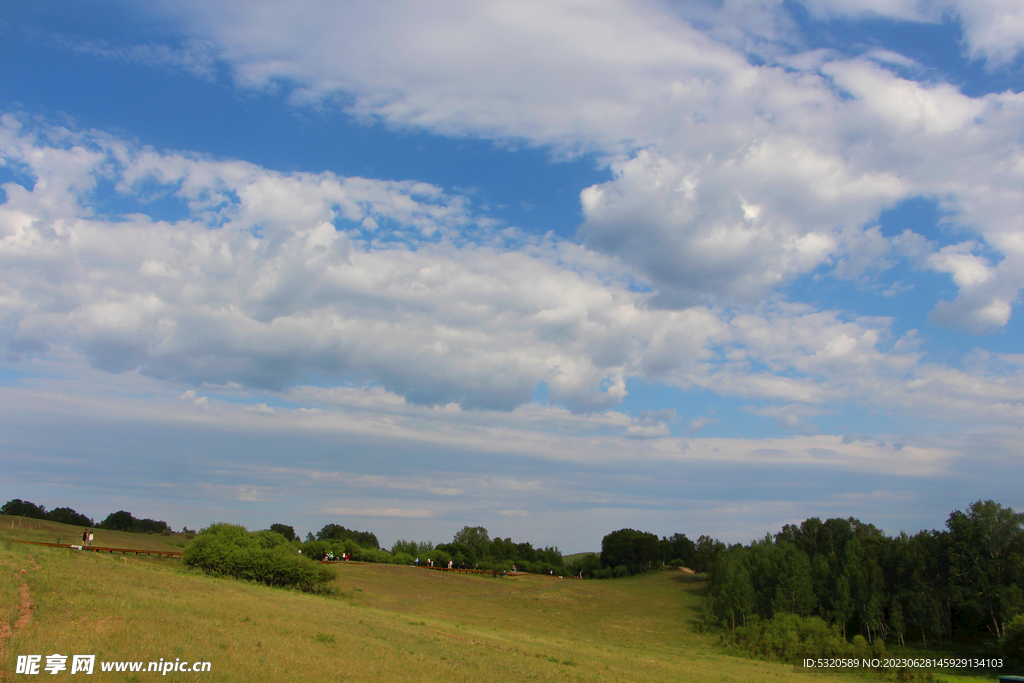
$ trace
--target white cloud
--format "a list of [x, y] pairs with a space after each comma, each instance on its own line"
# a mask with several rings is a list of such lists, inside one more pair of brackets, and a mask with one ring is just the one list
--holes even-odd
[[647, 410], [641, 412], [638, 418], [634, 419], [624, 434], [627, 438], [648, 438], [661, 437], [671, 435], [667, 424], [676, 420], [676, 411], [672, 409], [665, 409], [661, 410]]
[[1012, 0], [980, 0], [976, 2], [959, 0], [951, 4], [963, 22], [965, 38], [971, 56], [977, 58], [986, 58], [992, 65], [1001, 66], [1011, 63], [1024, 48], [1024, 9], [1021, 4]]
[[213, 44], [208, 41], [193, 39], [187, 39], [178, 47], [158, 43], [124, 46], [91, 41], [77, 41], [66, 39], [58, 39], [58, 43], [64, 47], [73, 51], [111, 60], [165, 68], [183, 72], [196, 77], [212, 80], [215, 75], [217, 57]]
[[986, 59], [991, 67], [1000, 67], [1012, 62], [1024, 47], [1024, 10], [1016, 0], [802, 0], [802, 4], [814, 15], [822, 18], [879, 16], [913, 22], [939, 22], [951, 16], [959, 19], [963, 30], [965, 52], [972, 58]]
[[[656, 287], [655, 305], [681, 309], [697, 303], [751, 305], [798, 276], [835, 265], [839, 276], [869, 275], [853, 250], [870, 242], [884, 252], [883, 239], [869, 235], [881, 211], [915, 195], [940, 199], [952, 221], [1007, 257], [1020, 251], [1020, 229], [1009, 219], [1022, 213], [1021, 96], [1010, 93], [971, 98], [949, 84], [929, 84], [898, 77], [884, 66], [914, 67], [903, 55], [877, 50], [855, 60], [827, 51], [802, 52], [799, 33], [784, 4], [774, 1], [730, 0], [712, 7], [612, 0], [455, 1], [439, 6], [408, 0], [398, 3], [300, 1], [289, 3], [188, 0], [162, 9], [179, 19], [190, 34], [214, 44], [242, 88], [290, 87], [293, 102], [342, 106], [355, 115], [443, 134], [549, 146], [556, 155], [590, 150], [610, 165], [616, 179], [584, 191], [582, 236], [589, 247], [621, 259]], [[1000, 0], [975, 3], [808, 0], [806, 7], [820, 17], [880, 15], [908, 21], [937, 21], [952, 11], [961, 17], [971, 49], [998, 61], [1016, 53], [1024, 32], [1018, 3]], [[974, 331], [1003, 325], [1024, 280], [1024, 256], [1018, 255], [997, 273], [999, 292], [972, 293], [937, 310], [934, 320]], [[760, 55], [765, 64], [751, 64], [750, 53]]]
[[[491, 410], [511, 411], [509, 426], [545, 433], [615, 433], [648, 439], [666, 437], [672, 417], [647, 413], [634, 420], [608, 409], [621, 403], [630, 377], [787, 406], [873, 405], [890, 411], [1012, 424], [1021, 419], [1021, 370], [1015, 367], [957, 369], [927, 362], [914, 331], [895, 338], [890, 321], [782, 302], [738, 309], [700, 307], [672, 310], [651, 306], [664, 294], [639, 292], [620, 263], [572, 242], [519, 236], [506, 243], [503, 231], [479, 226], [463, 200], [429, 185], [303, 173], [279, 174], [248, 164], [142, 149], [101, 134], [52, 129], [23, 130], [15, 118], [5, 115], [1, 143], [4, 158], [34, 182], [30, 189], [9, 183], [0, 213], [0, 320], [9, 359], [38, 358], [72, 347], [104, 372], [131, 372], [214, 391], [277, 391], [308, 408], [373, 409], [380, 430], [392, 429], [397, 420], [458, 423], [487, 434]], [[907, 232], [889, 241], [873, 229], [836, 236], [848, 249], [840, 271], [853, 277], [883, 254], [951, 273], [961, 289], [957, 325], [978, 316], [988, 327], [1006, 321], [1012, 292], [1001, 274], [1014, 272], [1008, 258], [995, 266], [977, 254], [977, 241], [936, 250], [926, 240]], [[135, 200], [143, 178], [186, 203], [189, 217], [172, 223], [151, 220], [143, 213], [98, 218], [91, 208], [90, 192], [99, 180], [113, 182], [126, 200]], [[541, 381], [558, 408], [543, 411], [529, 402]], [[181, 400], [209, 410], [214, 402], [188, 389]], [[735, 208], [747, 220], [762, 221], [746, 199]], [[250, 410], [270, 414], [267, 404], [244, 398]], [[323, 379], [328, 388], [302, 386], [311, 375]], [[809, 429], [809, 422], [780, 417], [785, 425]], [[328, 419], [325, 413], [308, 412], [311, 424]], [[366, 218], [376, 216], [377, 228], [363, 228]], [[770, 246], [748, 252], [756, 260]]]
[[[4, 266], [2, 311], [12, 354], [67, 341], [82, 349], [95, 366], [111, 372], [135, 370], [167, 380], [280, 389], [310, 372], [331, 379], [377, 382], [415, 403], [510, 409], [529, 400], [538, 382], [546, 382], [552, 399], [585, 411], [617, 404], [624, 394], [624, 373], [643, 343], [643, 330], [710, 318], [705, 312], [650, 316], [638, 308], [641, 296], [608, 280], [608, 272], [593, 272], [605, 260], [572, 244], [540, 240], [514, 251], [465, 241], [459, 230], [472, 223], [460, 200], [423, 183], [374, 181], [321, 174], [278, 174], [237, 162], [219, 162], [137, 149], [103, 136], [53, 131], [51, 137], [67, 138], [74, 147], [49, 146], [21, 133], [9, 116], [3, 143], [5, 157], [26, 167], [35, 182], [31, 191], [11, 183], [0, 211], [0, 259]], [[192, 217], [169, 225], [136, 213], [114, 221], [92, 217], [87, 194], [98, 176], [111, 179], [128, 198], [142, 179], [154, 180], [188, 203]], [[358, 228], [368, 215], [396, 223], [382, 242]], [[691, 352], [698, 351], [707, 332], [689, 331]]]
[[208, 398], [204, 396], [201, 397], [197, 396], [194, 390], [187, 390], [180, 398], [180, 400], [188, 402], [200, 408], [206, 408], [208, 405]]

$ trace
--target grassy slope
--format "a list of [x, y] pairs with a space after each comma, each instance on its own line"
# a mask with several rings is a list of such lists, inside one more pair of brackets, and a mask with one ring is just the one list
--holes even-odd
[[[82, 527], [57, 523], [52, 521], [0, 515], [0, 540], [19, 540], [55, 543], [81, 544]], [[166, 536], [151, 534], [141, 534], [92, 528], [95, 536], [93, 546], [155, 550], [174, 550], [179, 551], [190, 542], [184, 534], [176, 533]]]
[[[796, 681], [879, 680], [794, 672], [793, 667], [726, 656], [715, 647], [716, 638], [692, 632], [699, 583], [693, 575], [667, 570], [633, 578], [604, 581], [579, 581], [531, 575], [505, 579], [444, 573], [391, 565], [340, 564], [334, 596], [314, 596], [187, 572], [177, 560], [113, 556], [0, 542], [0, 619], [13, 626], [18, 614], [18, 576], [28, 582], [34, 607], [32, 624], [14, 634], [0, 660], [0, 679], [12, 681], [17, 654], [97, 654], [99, 660], [205, 659], [214, 665], [206, 681], [306, 681], [324, 676], [349, 680], [539, 681]], [[175, 538], [105, 532], [111, 545], [143, 547], [142, 542], [159, 544]], [[8, 529], [25, 540], [32, 534], [53, 534], [52, 523], [40, 522], [41, 529]], [[106, 680], [144, 680], [154, 674], [99, 673]]]
[[566, 564], [580, 560], [587, 556], [594, 555], [601, 555], [597, 552], [582, 552], [569, 555], [562, 557]]
[[[506, 579], [444, 573], [387, 565], [341, 565], [336, 597], [321, 597], [208, 577], [183, 570], [179, 561], [102, 555], [0, 543], [2, 617], [10, 623], [17, 586], [6, 579], [24, 568], [35, 606], [33, 623], [13, 636], [0, 667], [10, 681], [17, 654], [97, 654], [100, 660], [200, 659], [213, 662], [212, 673], [201, 676], [206, 681], [306, 681], [325, 676], [357, 680], [478, 680], [677, 681], [826, 680], [785, 666], [728, 657], [714, 651], [711, 638], [692, 633], [689, 624], [695, 602], [693, 577], [670, 571], [616, 581], [574, 581], [535, 576]], [[131, 674], [97, 673], [99, 679], [132, 680]]]

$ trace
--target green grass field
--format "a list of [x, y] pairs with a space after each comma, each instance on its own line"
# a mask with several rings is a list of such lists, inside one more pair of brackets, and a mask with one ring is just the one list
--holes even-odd
[[[50, 521], [0, 515], [0, 540], [18, 540], [54, 543], [80, 544], [83, 528]], [[175, 533], [165, 536], [154, 534], [141, 534], [92, 528], [94, 535], [94, 546], [140, 549], [145, 550], [166, 550], [181, 551], [190, 541], [185, 534]]]
[[[797, 672], [790, 666], [727, 656], [717, 647], [717, 637], [693, 632], [699, 579], [680, 571], [665, 570], [627, 579], [584, 581], [530, 575], [513, 578], [452, 574], [395, 565], [340, 564], [333, 594], [317, 596], [187, 572], [178, 560], [103, 555], [0, 542], [0, 618], [13, 629], [19, 615], [18, 585], [26, 582], [34, 606], [31, 622], [13, 633], [0, 660], [4, 680], [14, 680], [17, 654], [96, 654], [98, 660], [210, 660], [211, 673], [168, 673], [168, 677], [223, 681], [393, 680], [398, 681], [768, 681], [879, 680]], [[97, 679], [143, 681], [160, 674], [101, 673], [97, 664]]]

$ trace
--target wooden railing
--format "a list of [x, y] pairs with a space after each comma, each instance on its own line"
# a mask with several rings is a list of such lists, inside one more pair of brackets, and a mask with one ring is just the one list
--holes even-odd
[[145, 549], [112, 548], [112, 547], [89, 546], [55, 543], [0, 539], [0, 542], [21, 543], [39, 545], [48, 547], [65, 548], [87, 551], [142, 555], [150, 556], [165, 557], [175, 559], [181, 559], [182, 551], [151, 550]]

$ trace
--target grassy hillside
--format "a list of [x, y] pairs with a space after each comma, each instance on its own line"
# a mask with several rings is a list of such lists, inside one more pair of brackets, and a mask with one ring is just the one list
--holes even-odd
[[[50, 521], [0, 515], [0, 540], [21, 540], [60, 543], [80, 544], [83, 527], [68, 525]], [[93, 544], [95, 546], [152, 550], [174, 550], [179, 551], [190, 542], [185, 534], [175, 533], [165, 536], [154, 534], [143, 534], [90, 528], [95, 536]]]
[[[0, 553], [2, 618], [13, 627], [18, 613], [16, 576], [27, 583], [34, 606], [32, 622], [14, 633], [0, 664], [10, 681], [17, 654], [97, 654], [99, 661], [175, 659], [212, 661], [212, 672], [201, 677], [209, 681], [306, 681], [325, 676], [357, 680], [537, 680], [620, 681], [627, 671], [631, 681], [746, 681], [758, 679], [813, 681], [815, 676], [794, 673], [791, 667], [735, 659], [714, 653], [707, 638], [693, 634], [688, 625], [694, 607], [693, 578], [674, 571], [615, 581], [574, 581], [535, 576], [507, 579], [442, 573], [407, 567], [380, 565], [341, 565], [335, 596], [315, 596], [204, 576], [183, 570], [179, 561], [100, 555], [6, 543]], [[96, 673], [101, 679], [134, 680], [131, 674]]]
[[[306, 681], [324, 678], [351, 680], [536, 681], [771, 681], [878, 680], [794, 672], [793, 667], [725, 656], [715, 646], [716, 638], [692, 632], [699, 583], [693, 575], [668, 570], [626, 579], [584, 581], [535, 576], [501, 579], [488, 576], [450, 574], [403, 566], [350, 564], [340, 566], [332, 595], [317, 596], [187, 572], [177, 560], [102, 555], [0, 542], [0, 619], [15, 630], [0, 659], [0, 674], [13, 681], [17, 654], [96, 654], [98, 661], [176, 659], [211, 661], [212, 671], [203, 675], [170, 673], [210, 681]], [[24, 581], [34, 604], [31, 623], [18, 629], [18, 587]], [[155, 674], [101, 673], [97, 663], [98, 680], [141, 681]]]

